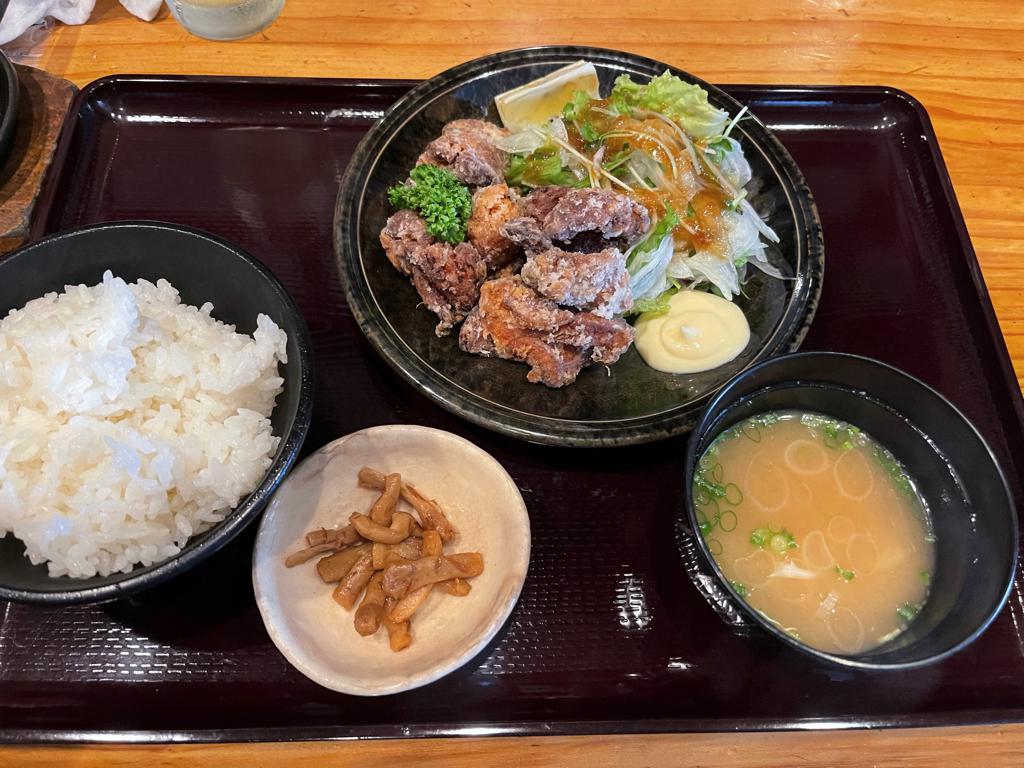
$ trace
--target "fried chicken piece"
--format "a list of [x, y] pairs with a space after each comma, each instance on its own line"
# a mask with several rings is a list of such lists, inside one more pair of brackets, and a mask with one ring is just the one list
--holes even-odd
[[525, 362], [532, 367], [526, 378], [533, 383], [541, 382], [551, 387], [561, 387], [573, 382], [582, 368], [593, 361], [611, 364], [630, 346], [634, 337], [633, 328], [620, 319], [607, 319], [590, 312], [574, 312], [561, 308], [532, 289], [517, 275], [488, 280], [480, 289], [480, 303], [466, 319], [460, 332], [460, 347], [467, 352]]
[[650, 216], [646, 207], [627, 196], [612, 190], [598, 189], [575, 189], [560, 187], [548, 187], [535, 190], [523, 199], [522, 207], [524, 220], [518, 219], [509, 222], [502, 231], [507, 237], [522, 244], [529, 250], [540, 250], [540, 245], [561, 244], [571, 250], [598, 250], [606, 246], [608, 241], [620, 241], [625, 248], [640, 239], [650, 228]]
[[560, 305], [579, 308], [607, 318], [624, 313], [632, 307], [633, 303], [624, 256], [617, 248], [611, 248], [589, 253], [574, 253], [555, 248], [551, 248], [530, 256], [521, 271], [522, 281], [546, 298]]
[[536, 188], [523, 198], [521, 205], [523, 216], [529, 217], [541, 222], [545, 219], [554, 207], [568, 192], [569, 187], [549, 186]]
[[483, 256], [491, 273], [496, 271], [516, 260], [521, 254], [521, 248], [502, 234], [501, 227], [519, 215], [519, 196], [505, 184], [495, 184], [478, 189], [474, 194], [472, 214], [467, 223], [467, 237]]
[[402, 209], [390, 217], [380, 235], [380, 242], [393, 266], [405, 275], [410, 275], [409, 254], [434, 242], [433, 237], [428, 233], [425, 220], [414, 211], [409, 209]]
[[486, 277], [487, 270], [485, 262], [476, 248], [469, 243], [463, 242], [454, 247], [447, 243], [435, 243], [412, 252], [409, 259], [412, 269], [412, 281], [425, 305], [439, 317], [439, 322], [435, 329], [436, 336], [444, 336], [472, 310], [478, 299], [481, 284]]
[[471, 186], [480, 186], [503, 183], [507, 157], [506, 153], [493, 144], [496, 140], [509, 134], [507, 130], [493, 123], [476, 119], [462, 119], [452, 121], [445, 125], [440, 136], [429, 144], [417, 160], [417, 164], [429, 164], [449, 168], [462, 183]]
[[380, 235], [380, 240], [388, 258], [397, 269], [410, 277], [423, 302], [440, 320], [434, 331], [439, 336], [445, 336], [456, 323], [460, 322], [478, 301], [480, 286], [487, 274], [487, 266], [479, 251], [470, 243], [464, 242], [454, 246], [448, 243], [437, 242], [426, 232], [426, 223], [412, 210], [402, 210], [390, 217]]
[[544, 233], [542, 225], [535, 218], [528, 216], [524, 216], [512, 219], [500, 226], [500, 233], [508, 240], [519, 245], [528, 253], [536, 253], [554, 247], [549, 237]]

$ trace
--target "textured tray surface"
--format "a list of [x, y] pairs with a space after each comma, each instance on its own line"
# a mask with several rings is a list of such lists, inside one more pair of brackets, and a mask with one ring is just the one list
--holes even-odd
[[[529, 446], [468, 425], [429, 403], [373, 354], [345, 306], [332, 261], [331, 224], [338, 179], [359, 136], [405, 88], [399, 83], [118, 79], [105, 80], [82, 93], [77, 120], [69, 129], [34, 234], [106, 219], [156, 218], [193, 225], [234, 240], [265, 262], [284, 282], [304, 312], [314, 339], [318, 392], [307, 452], [342, 434], [380, 423], [420, 423], [460, 433], [493, 454], [518, 482], [532, 515], [532, 564], [520, 603], [495, 643], [464, 669], [425, 689], [378, 700], [360, 700], [320, 689], [290, 668], [269, 642], [253, 602], [249, 577], [252, 530], [203, 567], [152, 593], [111, 605], [57, 610], [0, 604], [0, 738], [87, 738], [99, 730], [149, 738], [215, 739], [712, 729], [956, 723], [1024, 718], [1024, 609], [1019, 578], [1005, 611], [977, 643], [945, 664], [906, 674], [861, 674], [815, 665], [764, 636], [741, 637], [725, 626], [688, 581], [672, 538], [672, 521], [681, 502], [682, 439], [631, 448], [590, 451]], [[1002, 461], [1018, 501], [1024, 438], [1020, 397], [926, 116], [912, 99], [883, 89], [733, 87], [726, 89], [775, 129], [808, 178], [823, 220], [828, 267], [820, 309], [803, 348], [840, 350], [875, 356], [923, 379], [953, 400], [974, 421]]]

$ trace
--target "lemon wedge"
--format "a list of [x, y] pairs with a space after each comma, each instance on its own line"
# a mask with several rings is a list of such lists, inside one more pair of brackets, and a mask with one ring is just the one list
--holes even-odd
[[594, 64], [581, 60], [550, 73], [541, 78], [500, 94], [494, 99], [499, 115], [505, 127], [512, 131], [518, 131], [529, 125], [540, 125], [552, 117], [560, 115], [563, 108], [578, 90], [586, 91], [592, 98], [599, 98], [599, 81]]

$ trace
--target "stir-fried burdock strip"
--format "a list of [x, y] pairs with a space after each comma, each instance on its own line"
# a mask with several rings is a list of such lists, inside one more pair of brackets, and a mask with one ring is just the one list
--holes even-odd
[[384, 617], [384, 606], [386, 598], [381, 587], [382, 575], [381, 571], [376, 571], [368, 583], [362, 599], [355, 615], [354, 624], [356, 631], [363, 636], [368, 636], [377, 632]]
[[426, 585], [457, 578], [467, 578], [477, 576], [483, 572], [484, 562], [480, 553], [459, 553], [450, 555], [434, 557], [427, 556], [413, 562], [388, 566], [383, 572], [382, 586], [385, 594], [399, 600], [412, 592]]
[[[435, 585], [429, 584], [417, 589], [404, 596], [395, 603], [389, 615], [390, 619], [395, 622], [401, 622], [410, 619], [413, 615], [426, 600]], [[443, 552], [443, 543], [437, 531], [425, 531], [423, 538], [423, 557], [440, 557]]]
[[[436, 502], [427, 498], [413, 486], [407, 483], [402, 483], [400, 494], [402, 499], [413, 507], [419, 515], [421, 525], [427, 530], [437, 530], [445, 542], [449, 541], [456, 537], [458, 533], [456, 528], [452, 525]], [[359, 483], [367, 487], [377, 489], [384, 487], [385, 477], [380, 471], [367, 467], [363, 467], [358, 474]]]
[[388, 617], [393, 607], [395, 602], [393, 598], [386, 598], [383, 621], [389, 637], [389, 643], [390, 649], [394, 652], [398, 652], [405, 649], [410, 646], [412, 641], [411, 632], [411, 624], [409, 620], [401, 622], [394, 622]]
[[[359, 604], [354, 616], [354, 628], [362, 636], [374, 635], [382, 625], [387, 629], [391, 650], [401, 651], [412, 643], [410, 620], [426, 601], [435, 586], [447, 595], [464, 596], [471, 590], [467, 579], [483, 572], [483, 559], [479, 553], [443, 554], [444, 543], [457, 535], [456, 531], [435, 501], [428, 499], [411, 486], [402, 483], [399, 473], [386, 474], [365, 466], [359, 473], [359, 483], [382, 491], [367, 514], [352, 513], [349, 525], [335, 529], [320, 528], [306, 533], [307, 547], [286, 557], [284, 565], [291, 567], [324, 552], [332, 552], [318, 561], [316, 568], [322, 581], [335, 584], [331, 597], [347, 611]], [[420, 514], [420, 523], [411, 513], [395, 509], [400, 499], [411, 505]]]
[[318, 561], [316, 568], [321, 580], [327, 583], [332, 583], [340, 581], [363, 555], [372, 553], [369, 543], [362, 543], [342, 550]]
[[324, 544], [332, 544], [340, 548], [359, 541], [359, 533], [350, 525], [346, 525], [338, 529], [330, 529], [322, 528], [308, 533], [306, 537], [306, 543], [311, 547]]
[[429, 164], [448, 168], [464, 184], [471, 186], [480, 186], [503, 183], [507, 154], [495, 146], [494, 142], [509, 134], [505, 129], [487, 121], [474, 119], [453, 120], [445, 125], [440, 136], [429, 144], [417, 160], [417, 164]]
[[372, 522], [384, 526], [391, 526], [393, 513], [401, 492], [401, 476], [397, 472], [386, 475], [384, 485], [381, 495], [373, 505], [369, 516]]
[[419, 527], [412, 516], [405, 512], [398, 512], [393, 515], [390, 527], [384, 526], [373, 521], [370, 517], [357, 513], [353, 513], [350, 518], [350, 522], [364, 539], [377, 543], [397, 545], [412, 535], [416, 535]]
[[471, 583], [461, 578], [456, 578], [450, 580], [439, 582], [435, 585], [437, 589], [453, 596], [467, 596], [471, 590]]
[[374, 572], [371, 553], [367, 552], [357, 560], [336, 587], [332, 595], [333, 599], [347, 610], [351, 610], [359, 596], [368, 583]]
[[372, 553], [374, 568], [380, 570], [395, 559], [404, 560], [415, 560], [422, 556], [422, 538], [411, 537], [397, 544], [373, 543], [372, 548]]
[[313, 545], [293, 553], [286, 558], [285, 563], [286, 567], [292, 567], [307, 561], [318, 555], [336, 551], [341, 547], [331, 542], [324, 543]]

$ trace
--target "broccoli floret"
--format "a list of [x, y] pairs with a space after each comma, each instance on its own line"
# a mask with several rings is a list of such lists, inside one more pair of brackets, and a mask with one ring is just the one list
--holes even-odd
[[412, 184], [397, 185], [388, 189], [388, 199], [394, 207], [414, 209], [425, 219], [428, 233], [438, 240], [454, 244], [461, 243], [465, 238], [467, 221], [472, 213], [472, 200], [468, 189], [450, 170], [425, 164], [415, 167], [410, 174]]

